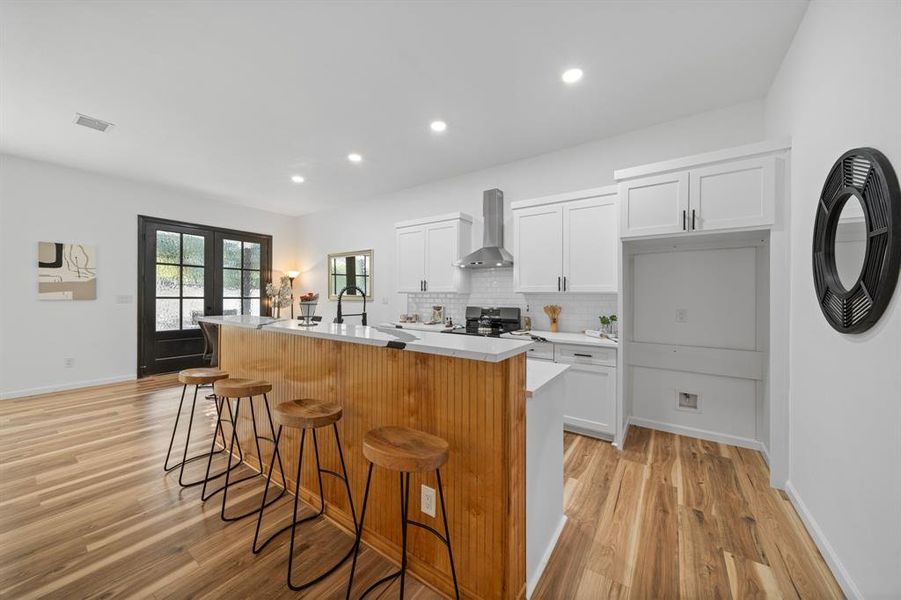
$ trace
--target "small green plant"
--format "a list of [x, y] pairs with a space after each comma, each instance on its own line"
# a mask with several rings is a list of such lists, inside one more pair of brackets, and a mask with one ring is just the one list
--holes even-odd
[[609, 325], [611, 321], [609, 317], [604, 315], [603, 315], [599, 317], [600, 323], [605, 326]]

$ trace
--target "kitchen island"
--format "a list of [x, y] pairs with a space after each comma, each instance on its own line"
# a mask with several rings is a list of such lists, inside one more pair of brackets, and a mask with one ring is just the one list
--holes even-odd
[[[364, 434], [372, 428], [388, 425], [410, 426], [444, 438], [450, 445], [450, 459], [442, 471], [452, 544], [462, 595], [473, 598], [523, 598], [526, 589], [526, 502], [526, 358], [531, 341], [451, 335], [329, 323], [306, 328], [297, 321], [247, 317], [203, 317], [208, 322], [219, 324], [219, 365], [234, 377], [261, 378], [271, 382], [270, 405], [306, 396], [334, 402], [343, 407], [343, 418], [339, 423], [355, 504], [361, 505], [367, 465], [360, 449]], [[399, 559], [401, 543], [397, 475], [375, 469], [363, 541], [395, 561]], [[408, 551], [409, 569], [421, 579], [446, 594], [453, 591], [445, 548], [427, 532], [410, 528]], [[341, 481], [325, 478], [327, 516], [350, 531], [353, 523]], [[419, 511], [420, 484], [436, 487], [433, 473], [411, 477], [411, 506], [417, 519], [440, 530], [440, 520]], [[299, 436], [287, 429], [282, 436], [281, 452], [289, 485], [293, 485]], [[317, 505], [318, 494], [312, 453], [306, 452], [301, 497]], [[319, 444], [324, 468], [337, 468], [337, 451], [330, 436], [322, 435]], [[245, 448], [253, 448], [251, 418], [243, 415], [236, 428]], [[255, 405], [256, 417], [264, 428], [268, 422], [262, 402]], [[253, 451], [243, 453], [250, 467], [260, 468]], [[263, 463], [268, 466], [271, 449], [263, 446]]]

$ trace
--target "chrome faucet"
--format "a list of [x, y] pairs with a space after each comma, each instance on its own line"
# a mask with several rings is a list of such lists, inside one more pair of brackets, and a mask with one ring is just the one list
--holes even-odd
[[344, 322], [342, 311], [342, 298], [345, 292], [352, 289], [358, 291], [362, 297], [363, 301], [363, 308], [361, 313], [353, 313], [346, 316], [362, 316], [362, 326], [367, 326], [366, 299], [366, 294], [362, 289], [356, 286], [346, 286], [338, 293], [338, 300], [337, 315], [334, 320], [334, 323], [340, 324]]

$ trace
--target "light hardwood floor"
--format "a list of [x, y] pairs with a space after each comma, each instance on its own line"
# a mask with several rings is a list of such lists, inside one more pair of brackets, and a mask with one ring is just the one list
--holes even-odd
[[[0, 402], [0, 597], [270, 598], [299, 596], [285, 587], [287, 535], [256, 556], [249, 551], [255, 520], [226, 524], [218, 519], [219, 498], [202, 505], [198, 488], [180, 489], [176, 472], [164, 475], [161, 468], [181, 388], [171, 376]], [[833, 598], [842, 595], [788, 501], [778, 491], [768, 488], [766, 466], [756, 452], [633, 427], [623, 454], [602, 441], [566, 434], [565, 478], [567, 525], [533, 598], [772, 597]], [[340, 555], [350, 544], [350, 535], [327, 521], [301, 529], [297, 574], [301, 579], [313, 563]], [[362, 554], [354, 593], [394, 568], [390, 561], [367, 549]], [[344, 598], [347, 566], [303, 595], [312, 598]], [[283, 498], [265, 529], [271, 531], [287, 521], [291, 502]], [[248, 508], [258, 495], [257, 482], [249, 481], [234, 495]], [[407, 598], [437, 598], [433, 591], [413, 580]], [[213, 404], [205, 400], [206, 430], [211, 431]], [[372, 597], [396, 598], [397, 583]], [[197, 476], [197, 463], [186, 473]], [[205, 449], [200, 439], [192, 451]]]

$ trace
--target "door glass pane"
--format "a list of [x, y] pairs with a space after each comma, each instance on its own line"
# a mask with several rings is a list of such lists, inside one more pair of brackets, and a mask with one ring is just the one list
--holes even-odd
[[223, 299], [223, 315], [237, 315], [241, 314], [241, 299]]
[[260, 316], [260, 299], [243, 299], [243, 309], [242, 314], [249, 315]]
[[163, 231], [157, 230], [157, 255], [156, 262], [173, 263], [179, 263], [181, 258], [180, 243], [180, 233]]
[[183, 264], [200, 266], [204, 266], [204, 238], [200, 236], [185, 234], [183, 236]]
[[243, 268], [248, 269], [260, 269], [260, 244], [256, 243], [252, 243], [244, 242], [244, 259]]
[[183, 267], [183, 286], [182, 295], [186, 297], [198, 297], [202, 298], [204, 295], [204, 285], [205, 269], [202, 267]]
[[156, 296], [169, 297], [179, 297], [179, 289], [180, 267], [172, 265], [156, 265]]
[[223, 297], [241, 297], [241, 271], [234, 269], [223, 269]]
[[260, 297], [260, 271], [243, 271], [243, 297]]
[[179, 299], [156, 299], [156, 331], [166, 331], [179, 329]]
[[197, 318], [204, 315], [204, 301], [201, 297], [194, 299], [182, 299], [182, 329], [187, 329], [198, 328]]
[[236, 240], [223, 240], [223, 266], [226, 267], [241, 268], [241, 242]]

